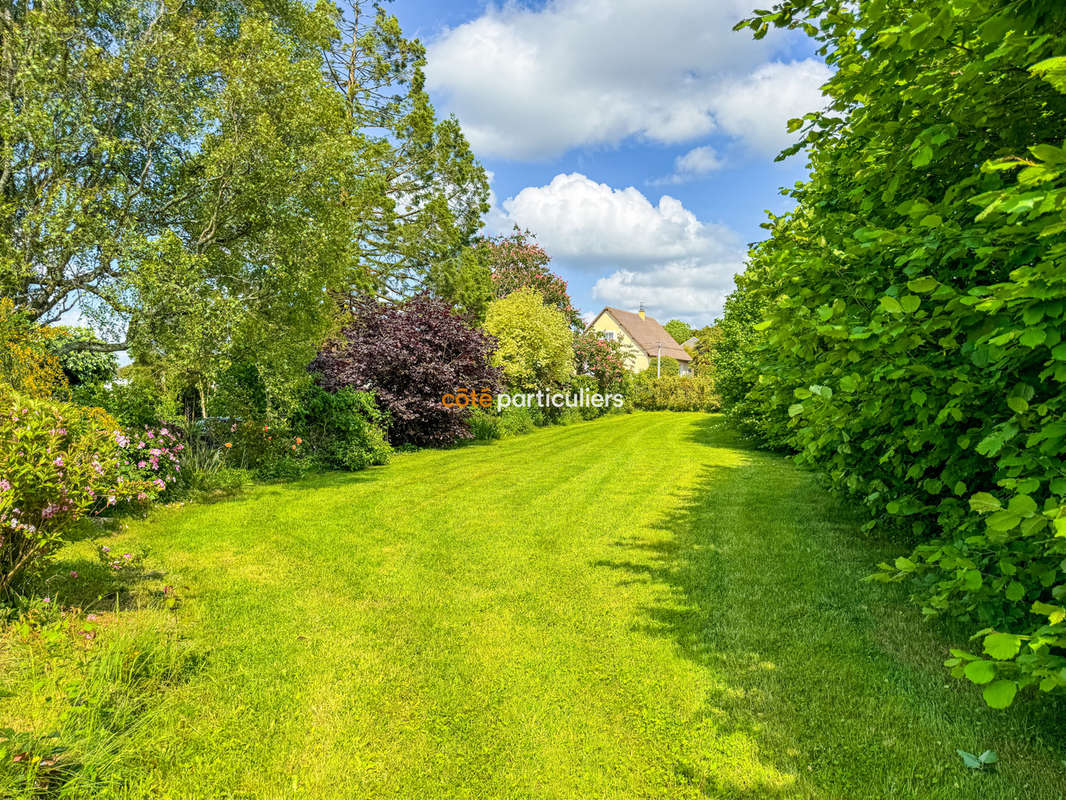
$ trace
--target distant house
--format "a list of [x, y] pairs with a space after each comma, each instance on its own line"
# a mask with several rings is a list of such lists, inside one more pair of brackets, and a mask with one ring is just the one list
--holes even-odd
[[685, 351], [655, 319], [648, 317], [642, 308], [635, 313], [606, 306], [589, 325], [589, 329], [602, 332], [608, 339], [620, 341], [630, 355], [628, 362], [629, 369], [636, 373], [642, 372], [650, 366], [654, 368], [658, 356], [672, 358], [679, 362], [680, 375], [692, 375], [691, 355]]

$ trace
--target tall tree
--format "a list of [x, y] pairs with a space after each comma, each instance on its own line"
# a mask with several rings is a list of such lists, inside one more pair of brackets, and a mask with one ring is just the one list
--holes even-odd
[[404, 297], [429, 289], [461, 308], [479, 314], [488, 298], [488, 272], [469, 250], [488, 207], [489, 186], [486, 172], [475, 159], [455, 117], [438, 120], [425, 89], [425, 49], [419, 41], [404, 38], [397, 18], [363, 0], [349, 0], [340, 21], [340, 33], [323, 51], [326, 76], [343, 98], [347, 128], [352, 136], [366, 139], [357, 161], [357, 173], [365, 180], [362, 197], [350, 199], [356, 212], [359, 261], [367, 270], [358, 272], [350, 287], [357, 294], [368, 289], [385, 298]]
[[561, 312], [573, 330], [579, 332], [585, 327], [578, 311], [574, 306], [568, 293], [567, 282], [548, 268], [550, 257], [542, 247], [536, 243], [534, 235], [528, 231], [521, 231], [516, 227], [511, 235], [484, 239], [479, 244], [479, 250], [490, 269], [495, 297], [502, 298], [521, 289], [526, 288], [538, 293], [548, 305]]

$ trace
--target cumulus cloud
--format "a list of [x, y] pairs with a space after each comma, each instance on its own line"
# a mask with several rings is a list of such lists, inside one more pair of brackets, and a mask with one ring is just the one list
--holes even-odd
[[578, 173], [559, 174], [546, 186], [528, 187], [504, 201], [498, 215], [500, 230], [515, 225], [532, 230], [553, 258], [572, 269], [607, 275], [594, 283], [593, 296], [606, 304], [634, 308], [643, 301], [654, 314], [704, 319], [720, 311], [722, 300], [732, 287], [732, 276], [742, 269], [744, 250], [738, 237], [729, 227], [700, 220], [677, 199], [665, 194], [654, 204], [636, 187], [617, 189]]
[[674, 165], [674, 171], [670, 176], [652, 181], [652, 185], [679, 184], [706, 175], [723, 167], [725, 163], [719, 156], [716, 150], [710, 146], [699, 146], [676, 158]]
[[731, 30], [733, 24], [752, 10], [751, 0], [659, 0], [554, 0], [538, 11], [513, 4], [489, 7], [481, 17], [445, 31], [429, 45], [427, 73], [429, 87], [443, 96], [448, 110], [456, 113], [478, 154], [523, 158], [548, 158], [580, 145], [613, 144], [632, 136], [667, 144], [686, 142], [720, 130], [767, 152], [788, 141], [784, 128], [788, 114], [821, 106], [817, 87], [829, 73], [818, 61], [774, 61], [782, 36], [775, 33], [760, 41]]
[[643, 272], [620, 270], [598, 280], [593, 287], [593, 296], [608, 305], [633, 310], [643, 303], [650, 315], [662, 322], [677, 318], [699, 327], [720, 315], [725, 299], [733, 289], [733, 276], [742, 270], [739, 263], [674, 263]]

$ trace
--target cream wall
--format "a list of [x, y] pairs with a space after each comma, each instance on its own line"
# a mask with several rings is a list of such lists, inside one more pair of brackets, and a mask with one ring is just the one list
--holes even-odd
[[648, 357], [630, 336], [617, 323], [608, 313], [602, 313], [592, 324], [592, 329], [604, 332], [614, 332], [616, 340], [620, 341], [628, 352], [627, 366], [633, 373], [638, 373], [648, 368], [650, 362]]

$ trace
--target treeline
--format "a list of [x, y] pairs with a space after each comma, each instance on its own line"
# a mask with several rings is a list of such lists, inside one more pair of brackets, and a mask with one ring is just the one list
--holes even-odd
[[789, 192], [797, 207], [768, 223], [770, 238], [754, 247], [720, 325], [715, 357], [719, 390], [734, 422], [766, 446], [791, 450], [799, 461], [821, 471], [866, 516], [865, 530], [896, 536], [913, 551], [881, 567], [874, 580], [907, 582], [926, 615], [960, 617], [973, 633], [972, 648], [954, 651], [946, 666], [982, 687], [989, 706], [1004, 707], [1026, 686], [1053, 693], [1066, 687], [1066, 208], [1066, 17], [1056, 0], [970, 2], [955, 0], [929, 6], [874, 0], [857, 4], [832, 0], [792, 0], [740, 23], [762, 37], [771, 26], [804, 30], [835, 72], [825, 87], [828, 108], [791, 123], [803, 140], [784, 155], [804, 151], [811, 176]]

